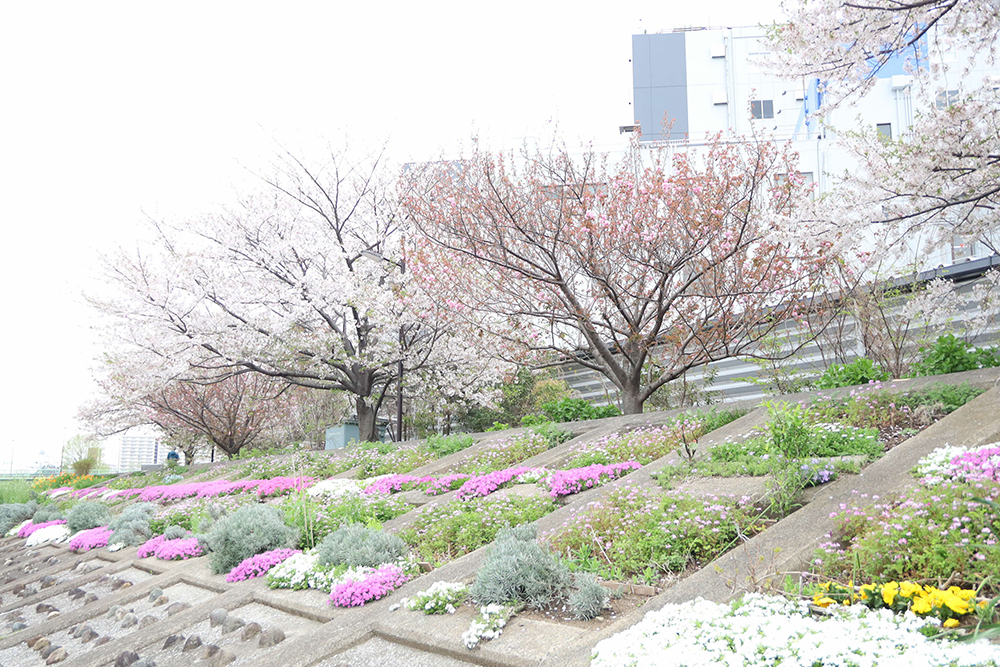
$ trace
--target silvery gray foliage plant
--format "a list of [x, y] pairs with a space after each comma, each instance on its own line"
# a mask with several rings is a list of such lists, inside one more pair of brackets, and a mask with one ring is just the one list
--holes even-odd
[[32, 522], [35, 524], [39, 524], [51, 521], [65, 519], [63, 512], [55, 505], [49, 504], [39, 506], [32, 517]]
[[67, 527], [73, 533], [92, 528], [108, 525], [111, 520], [111, 514], [107, 507], [100, 502], [92, 501], [83, 501], [73, 506], [66, 514]]
[[385, 563], [394, 563], [408, 554], [408, 548], [405, 542], [397, 536], [381, 530], [369, 528], [359, 523], [355, 523], [342, 527], [327, 535], [317, 547], [318, 561], [320, 565], [346, 565], [350, 567], [376, 567]]
[[264, 504], [243, 505], [233, 513], [217, 519], [206, 537], [206, 542], [211, 551], [209, 555], [209, 564], [214, 574], [227, 572], [244, 560], [258, 554], [278, 548], [292, 548], [298, 543], [298, 530], [285, 525], [281, 512], [275, 508]]
[[6, 534], [14, 527], [26, 520], [30, 519], [36, 513], [38, 506], [36, 501], [32, 500], [27, 503], [9, 503], [0, 505], [0, 535]]
[[152, 531], [149, 524], [156, 510], [156, 506], [152, 503], [136, 503], [125, 508], [121, 514], [109, 523], [109, 528], [113, 531], [108, 541], [108, 545], [122, 544], [129, 546], [137, 546], [142, 544], [152, 536]]
[[588, 620], [598, 617], [608, 604], [610, 599], [610, 592], [602, 586], [592, 574], [582, 573], [575, 577], [576, 590], [569, 595], [567, 602], [575, 618], [582, 620]]
[[537, 609], [546, 608], [570, 589], [571, 574], [553, 555], [546, 551], [534, 540], [535, 527], [525, 525], [514, 528], [505, 528], [500, 531], [474, 584], [469, 590], [470, 596], [480, 605], [496, 604], [503, 605], [516, 601]]

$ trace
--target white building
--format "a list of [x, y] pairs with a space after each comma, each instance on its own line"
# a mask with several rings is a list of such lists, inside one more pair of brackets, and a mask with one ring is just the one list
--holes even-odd
[[[635, 121], [641, 128], [641, 141], [680, 150], [703, 143], [709, 135], [721, 132], [724, 138], [736, 139], [753, 135], [791, 143], [800, 156], [800, 171], [819, 193], [833, 189], [837, 175], [856, 167], [852, 158], [838, 146], [835, 133], [873, 128], [889, 139], [899, 139], [912, 126], [916, 111], [947, 107], [957, 94], [959, 76], [966, 87], [979, 85], [986, 77], [996, 77], [1000, 68], [987, 66], [982, 57], [967, 75], [957, 66], [942, 80], [941, 89], [918, 95], [901, 57], [881, 69], [873, 89], [856, 104], [825, 110], [817, 79], [784, 79], [769, 73], [764, 63], [769, 49], [762, 27], [729, 28], [696, 28], [633, 36], [633, 78]], [[952, 246], [925, 258], [924, 269], [992, 254], [974, 240], [955, 237]], [[927, 63], [959, 64], [958, 53], [926, 49]]]
[[139, 470], [144, 465], [164, 464], [168, 450], [160, 441], [159, 436], [146, 432], [130, 431], [122, 436], [119, 457], [119, 472]]

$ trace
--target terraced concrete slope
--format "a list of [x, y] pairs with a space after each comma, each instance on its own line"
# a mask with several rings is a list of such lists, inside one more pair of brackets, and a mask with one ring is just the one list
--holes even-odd
[[[389, 608], [401, 598], [429, 587], [435, 581], [473, 581], [488, 548], [477, 550], [415, 579], [386, 598], [355, 608], [330, 608], [325, 594], [315, 591], [270, 590], [261, 579], [227, 584], [224, 575], [211, 575], [204, 558], [178, 562], [136, 558], [136, 548], [111, 553], [104, 549], [77, 554], [62, 546], [24, 547], [24, 539], [6, 538], [0, 542], [0, 666], [17, 667], [58, 664], [68, 667], [231, 665], [254, 667], [333, 667], [343, 665], [587, 665], [594, 643], [637, 622], [648, 610], [700, 596], [721, 602], [763, 584], [777, 572], [797, 569], [833, 526], [829, 513], [855, 491], [884, 495], [899, 491], [912, 482], [909, 472], [918, 459], [942, 444], [977, 445], [1000, 440], [1000, 390], [993, 388], [1000, 376], [996, 370], [957, 374], [951, 382], [969, 381], [990, 391], [904, 443], [854, 477], [849, 475], [820, 488], [805, 506], [702, 569], [647, 598], [643, 605], [620, 617], [568, 623], [539, 614], [514, 617], [501, 637], [468, 652], [460, 639], [476, 612], [466, 604], [455, 615], [431, 616]], [[573, 447], [625, 428], [666, 421], [668, 412], [569, 425], [577, 436], [572, 441], [523, 462], [528, 466], [558, 466]], [[672, 454], [612, 483], [571, 497], [571, 501], [537, 522], [540, 533], [557, 527], [580, 508], [624, 486], [657, 487], [650, 474], [678, 457]], [[760, 479], [710, 479], [691, 481], [691, 491], [759, 495], [765, 491]], [[702, 453], [727, 437], [740, 435], [765, 422], [766, 410], [759, 408], [699, 442]], [[413, 471], [414, 475], [438, 474], [470, 454], [469, 449]], [[413, 521], [414, 511], [387, 523], [386, 530], [399, 530]], [[897, 382], [899, 390], [913, 388], [928, 381]], [[531, 488], [516, 488], [506, 493], [536, 493]], [[453, 493], [429, 502], [446, 503]]]

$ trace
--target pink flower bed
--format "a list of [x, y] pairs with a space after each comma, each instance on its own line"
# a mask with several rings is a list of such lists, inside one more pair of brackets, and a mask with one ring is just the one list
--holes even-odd
[[158, 535], [149, 539], [138, 548], [137, 553], [137, 558], [146, 558], [154, 555], [156, 550], [165, 540], [164, 535]]
[[1000, 481], [1000, 445], [991, 447], [984, 447], [964, 453], [952, 459], [951, 464], [952, 469], [950, 474], [970, 482], [983, 481]]
[[204, 555], [196, 537], [186, 538], [168, 540], [164, 540], [156, 549], [154, 554], [158, 559], [165, 560], [183, 560]]
[[104, 526], [81, 531], [74, 535], [69, 542], [69, 547], [74, 550], [79, 551], [86, 551], [97, 548], [105, 547], [112, 532], [107, 526]]
[[383, 597], [408, 581], [410, 577], [399, 567], [395, 565], [385, 565], [356, 581], [347, 581], [334, 585], [329, 599], [331, 605], [344, 607], [363, 606], [366, 602]]
[[502, 486], [511, 482], [525, 473], [535, 472], [537, 469], [520, 466], [497, 471], [471, 478], [461, 486], [456, 494], [457, 500], [464, 500], [469, 498], [486, 496], [494, 492]]
[[299, 491], [303, 490], [313, 485], [315, 481], [312, 477], [304, 476], [299, 477], [277, 477], [267, 480], [263, 480], [258, 483], [256, 491], [259, 497], [269, 497], [278, 496], [292, 490]]
[[425, 491], [428, 495], [437, 495], [448, 492], [452, 490], [452, 486], [456, 481], [472, 479], [472, 475], [465, 473], [457, 473], [443, 476], [435, 479], [431, 479]]
[[229, 582], [236, 582], [265, 575], [272, 568], [294, 555], [302, 552], [296, 549], [275, 549], [248, 558], [232, 569], [225, 579]]
[[22, 527], [18, 532], [17, 536], [20, 538], [26, 538], [38, 530], [49, 526], [65, 524], [66, 520], [51, 520], [53, 521], [43, 522], [38, 524], [30, 523]]
[[204, 553], [199, 546], [197, 538], [178, 538], [170, 540], [165, 539], [163, 535], [158, 535], [145, 542], [137, 551], [137, 557], [142, 558], [154, 556], [162, 560], [182, 560], [203, 555]]
[[376, 494], [390, 494], [403, 490], [404, 487], [431, 482], [435, 479], [429, 476], [419, 477], [403, 474], [393, 474], [384, 476], [376, 479], [364, 489], [364, 493], [371, 495]]
[[309, 477], [278, 477], [270, 480], [244, 480], [238, 481], [218, 480], [182, 484], [164, 485], [119, 490], [109, 495], [107, 499], [137, 497], [140, 502], [158, 502], [165, 503], [190, 497], [207, 498], [243, 492], [254, 488], [260, 497], [276, 496], [294, 489], [304, 489], [313, 484], [314, 480]]
[[90, 487], [72, 491], [70, 495], [76, 499], [80, 499], [88, 497], [92, 495], [97, 495], [110, 489], [105, 486], [99, 486], [97, 487]]
[[567, 470], [556, 471], [549, 477], [550, 496], [554, 498], [574, 494], [610, 481], [641, 467], [639, 463], [630, 460], [630, 462], [618, 463], [608, 465], [598, 464]]

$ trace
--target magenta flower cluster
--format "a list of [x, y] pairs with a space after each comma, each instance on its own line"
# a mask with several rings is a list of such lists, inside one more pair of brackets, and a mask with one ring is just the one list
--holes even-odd
[[103, 486], [99, 486], [95, 487], [90, 487], [72, 491], [70, 495], [76, 499], [81, 499], [93, 495], [99, 495], [99, 494], [110, 490], [109, 487]]
[[226, 581], [232, 583], [265, 575], [270, 569], [292, 556], [302, 552], [295, 549], [275, 549], [248, 558], [232, 569], [226, 577]]
[[487, 496], [503, 486], [510, 483], [520, 476], [526, 473], [534, 472], [538, 469], [520, 466], [489, 473], [471, 478], [461, 486], [456, 494], [456, 499], [465, 500], [470, 498]]
[[969, 482], [1000, 481], [1000, 445], [991, 447], [985, 447], [969, 451], [957, 456], [951, 460], [951, 475]]
[[425, 490], [425, 493], [432, 495], [438, 495], [444, 493], [449, 492], [457, 481], [470, 479], [472, 475], [465, 473], [455, 473], [432, 479]]
[[556, 471], [549, 477], [550, 496], [554, 498], [578, 493], [587, 489], [601, 485], [640, 468], [640, 464], [634, 461], [616, 463], [608, 465], [598, 464], [567, 470]]
[[381, 598], [407, 582], [410, 578], [401, 568], [395, 565], [388, 564], [382, 566], [358, 580], [341, 582], [333, 586], [329, 600], [330, 605], [345, 607], [363, 606], [367, 602]]
[[106, 547], [109, 538], [113, 531], [105, 526], [80, 531], [74, 535], [69, 542], [69, 547], [74, 550], [79, 551], [88, 551], [92, 549]]
[[377, 478], [364, 489], [364, 493], [371, 495], [376, 494], [390, 494], [415, 486], [434, 481], [432, 476], [418, 477], [406, 474], [392, 474]]
[[204, 555], [196, 537], [167, 539], [161, 534], [146, 541], [137, 551], [137, 557], [142, 558], [154, 556], [162, 560], [183, 560]]
[[183, 560], [204, 555], [196, 537], [184, 538], [163, 541], [155, 551], [154, 555], [159, 559], [164, 560]]
[[26, 538], [38, 530], [47, 527], [55, 525], [65, 524], [66, 520], [54, 520], [36, 524], [32, 523], [27, 524], [19, 530], [17, 536], [20, 538]]
[[259, 482], [256, 488], [257, 495], [262, 498], [282, 495], [287, 492], [292, 491], [301, 491], [313, 485], [315, 481], [312, 477], [304, 476], [299, 477], [277, 477]]
[[119, 490], [109, 494], [108, 499], [137, 497], [140, 502], [160, 502], [164, 503], [189, 497], [204, 498], [216, 497], [255, 489], [260, 497], [279, 495], [293, 489], [303, 489], [314, 484], [312, 477], [277, 478], [266, 480], [244, 480], [238, 481], [218, 480], [169, 485], [163, 485]]

